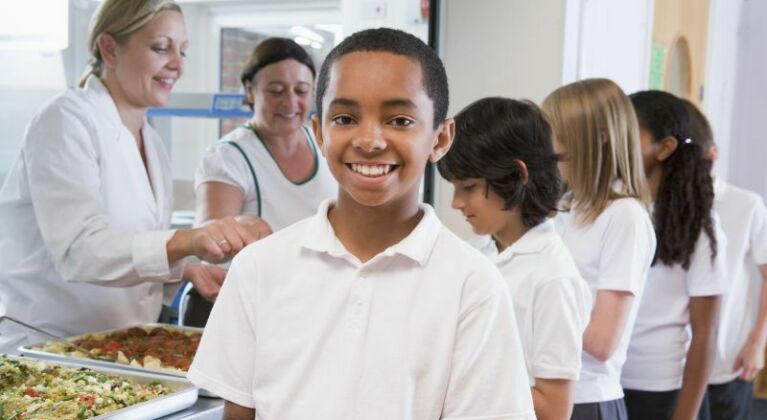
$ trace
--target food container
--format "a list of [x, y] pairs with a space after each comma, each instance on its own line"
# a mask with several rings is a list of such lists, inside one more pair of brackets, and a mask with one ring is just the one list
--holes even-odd
[[[182, 378], [186, 378], [186, 372], [178, 369], [167, 369], [159, 367], [152, 367], [122, 363], [99, 359], [88, 358], [78, 352], [58, 353], [44, 350], [43, 347], [49, 342], [41, 342], [21, 346], [17, 349], [21, 355], [40, 359], [67, 362], [89, 367], [126, 370], [132, 372], [138, 372]], [[137, 325], [131, 327], [88, 333], [67, 338], [68, 342], [91, 336], [105, 336], [117, 333], [122, 333], [133, 328], [141, 328], [146, 330], [155, 328], [159, 328], [191, 334], [202, 334], [203, 328], [177, 326], [168, 324], [150, 323]], [[204, 389], [199, 389], [199, 396], [217, 398], [216, 395]]]
[[[42, 349], [49, 342], [42, 342], [25, 345], [18, 347], [18, 351], [23, 355], [41, 359], [56, 360], [75, 363], [87, 366], [109, 368], [156, 374], [166, 375], [183, 378], [187, 375], [185, 371], [171, 368], [165, 368], [158, 366], [144, 366], [136, 364], [122, 363], [115, 361], [114, 362], [106, 360], [89, 358], [76, 351], [59, 353]], [[202, 333], [202, 328], [184, 327], [166, 324], [156, 324], [143, 324], [130, 327], [89, 333], [84, 334], [67, 338], [69, 342], [88, 337], [99, 336], [107, 336], [119, 333], [123, 333], [133, 328], [150, 329], [159, 328], [191, 334]]]
[[[158, 383], [163, 385], [171, 390], [169, 394], [159, 396], [151, 400], [142, 402], [91, 418], [98, 419], [129, 420], [158, 418], [191, 407], [197, 401], [198, 391], [194, 385], [185, 380], [164, 376], [106, 368], [95, 368], [87, 367], [92, 371], [103, 374], [127, 379], [135, 384], [148, 384], [152, 382]], [[46, 366], [54, 366], [77, 369], [83, 368], [81, 364], [56, 361], [43, 361], [29, 358], [13, 356], [3, 356], [10, 360], [34, 364], [42, 363]], [[46, 392], [42, 389], [40, 393]], [[99, 398], [98, 395], [92, 398]]]

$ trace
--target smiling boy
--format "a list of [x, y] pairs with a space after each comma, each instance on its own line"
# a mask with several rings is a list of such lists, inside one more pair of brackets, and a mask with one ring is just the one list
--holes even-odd
[[455, 123], [447, 118], [448, 88], [444, 67], [434, 52], [416, 37], [390, 28], [358, 32], [340, 43], [328, 56], [318, 76], [317, 114], [312, 123], [319, 145], [340, 188], [337, 199], [324, 202], [316, 214], [244, 249], [235, 259], [210, 319], [189, 376], [194, 383], [227, 399], [225, 418], [294, 419], [534, 419], [532, 404], [520, 341], [511, 304], [499, 272], [482, 256], [442, 226], [431, 207], [419, 203], [419, 184], [427, 161], [436, 161], [450, 149]]

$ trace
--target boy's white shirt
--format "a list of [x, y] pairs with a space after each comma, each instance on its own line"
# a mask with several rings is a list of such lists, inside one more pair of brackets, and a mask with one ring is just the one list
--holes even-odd
[[621, 384], [627, 389], [657, 392], [677, 390], [682, 386], [685, 362], [691, 339], [689, 299], [695, 297], [721, 295], [727, 291], [726, 258], [727, 241], [715, 211], [712, 212], [718, 251], [713, 260], [709, 236], [702, 231], [696, 243], [689, 270], [684, 270], [679, 263], [671, 266], [658, 262], [651, 267], [637, 317], [622, 374]]
[[621, 370], [626, 358], [626, 353], [649, 269], [656, 247], [654, 229], [647, 211], [640, 201], [632, 198], [621, 198], [611, 202], [593, 223], [581, 227], [577, 221], [577, 211], [560, 212], [555, 220], [555, 226], [576, 263], [580, 272], [590, 289], [592, 296], [591, 311], [599, 290], [625, 291], [631, 293], [634, 297], [622, 336], [616, 349], [608, 361], [601, 362], [583, 350], [581, 377], [574, 387], [574, 400], [576, 404], [610, 401], [624, 397], [620, 381]]
[[758, 194], [736, 187], [717, 177], [714, 182], [715, 198], [714, 208], [719, 215], [722, 227], [728, 240], [726, 249], [727, 257], [728, 290], [721, 301], [717, 352], [713, 364], [709, 382], [713, 384], [720, 384], [732, 381], [740, 375], [741, 370], [733, 370], [734, 363], [756, 322], [762, 279], [756, 267], [767, 263], [767, 209], [762, 198]]
[[591, 298], [588, 286], [581, 276], [568, 250], [554, 229], [553, 221], [547, 220], [528, 231], [514, 243], [499, 254], [495, 241], [488, 235], [477, 238], [470, 243], [491, 259], [501, 271], [511, 296], [522, 342], [530, 385], [534, 386], [536, 378], [578, 380], [581, 368], [582, 336], [590, 316]]
[[247, 247], [236, 257], [206, 327], [200, 347], [187, 377], [194, 383], [240, 405], [256, 409], [258, 419], [535, 419], [522, 349], [511, 303], [499, 271], [484, 257], [445, 228], [428, 205], [422, 206], [423, 219], [405, 239], [363, 264], [341, 245], [326, 216], [331, 201], [322, 203], [317, 214]]

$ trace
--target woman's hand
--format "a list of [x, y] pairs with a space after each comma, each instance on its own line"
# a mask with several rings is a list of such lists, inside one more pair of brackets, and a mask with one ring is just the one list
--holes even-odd
[[196, 256], [203, 260], [214, 263], [224, 262], [230, 259], [245, 246], [259, 238], [250, 226], [237, 222], [232, 216], [216, 220], [212, 220], [200, 227], [191, 229], [178, 230], [167, 243], [168, 257], [170, 264], [189, 255]]
[[204, 298], [210, 301], [214, 301], [218, 294], [226, 276], [227, 270], [218, 266], [212, 265], [193, 264], [185, 267], [184, 274], [184, 279], [192, 283], [196, 291]]
[[235, 217], [235, 219], [237, 222], [245, 226], [249, 230], [250, 234], [257, 238], [255, 240], [259, 240], [269, 235], [273, 232], [271, 228], [265, 220], [253, 214], [243, 214]]

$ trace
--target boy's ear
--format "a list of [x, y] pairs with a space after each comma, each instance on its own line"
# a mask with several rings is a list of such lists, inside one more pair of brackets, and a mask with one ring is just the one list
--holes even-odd
[[322, 130], [321, 123], [319, 119], [319, 114], [315, 113], [311, 118], [312, 130], [314, 134], [319, 150], [321, 151], [322, 155], [326, 157], [325, 152], [323, 145], [324, 145], [324, 140], [322, 136]]
[[529, 172], [525, 162], [519, 159], [515, 159], [514, 162], [518, 167], [521, 174], [522, 181], [522, 185], [526, 185], [528, 184], [529, 176]]
[[446, 118], [438, 128], [438, 132], [429, 157], [430, 162], [435, 163], [441, 159], [449, 150], [455, 135], [455, 122], [453, 118]]
[[667, 159], [675, 152], [679, 145], [677, 139], [670, 136], [663, 139], [659, 142], [657, 150], [655, 156], [658, 161], [664, 161]]

